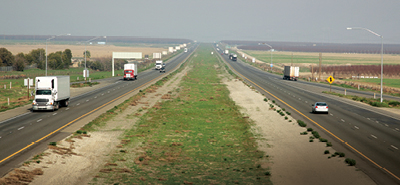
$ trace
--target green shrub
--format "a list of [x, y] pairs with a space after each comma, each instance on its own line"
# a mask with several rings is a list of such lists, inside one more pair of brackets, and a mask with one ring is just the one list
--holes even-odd
[[332, 143], [331, 142], [327, 142], [326, 145], [326, 147], [332, 147]]
[[329, 154], [330, 153], [329, 150], [325, 150], [324, 153], [325, 154]]
[[290, 112], [286, 112], [287, 115], [291, 115], [291, 113]]
[[316, 131], [312, 131], [312, 135], [313, 134], [315, 138], [320, 138], [320, 136], [318, 132]]
[[356, 161], [353, 159], [347, 158], [346, 157], [345, 162], [351, 166], [352, 166], [356, 165]]
[[311, 128], [307, 128], [307, 132], [308, 130], [310, 132], [314, 130]]
[[264, 101], [267, 102], [268, 101], [267, 98], [264, 98]]
[[314, 140], [312, 139], [310, 139], [309, 142], [314, 142]]
[[305, 127], [308, 125], [301, 120], [297, 120], [297, 123], [300, 125], [298, 126]]
[[272, 100], [273, 103], [275, 103], [275, 100]]
[[286, 115], [282, 112], [278, 113], [282, 116]]
[[339, 152], [339, 157], [345, 157], [345, 154], [343, 152]]
[[282, 111], [285, 111], [285, 108], [282, 108]]
[[320, 138], [322, 137], [319, 138], [320, 142], [327, 142], [328, 140], [324, 138]]
[[289, 117], [285, 116], [285, 120], [289, 119], [287, 118]]
[[309, 134], [305, 131], [306, 132], [301, 132], [300, 135], [305, 135]]
[[49, 145], [56, 146], [57, 144], [57, 142], [50, 142]]
[[388, 103], [388, 105], [395, 107], [400, 106], [400, 102], [392, 100], [391, 99]]

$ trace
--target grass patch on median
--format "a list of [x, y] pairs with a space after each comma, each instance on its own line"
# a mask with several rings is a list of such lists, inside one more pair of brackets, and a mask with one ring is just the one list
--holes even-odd
[[257, 150], [257, 143], [251, 130], [251, 122], [243, 117], [235, 104], [229, 97], [229, 91], [220, 81], [218, 75], [224, 68], [215, 66], [219, 65], [216, 56], [210, 55], [211, 47], [202, 45], [190, 62], [191, 70], [184, 76], [180, 85], [169, 99], [158, 104], [157, 108], [150, 108], [147, 113], [142, 116], [134, 128], [126, 131], [122, 140], [121, 147], [117, 149], [110, 162], [117, 165], [112, 167], [105, 165], [94, 180], [101, 183], [112, 184], [230, 184], [238, 183], [243, 184], [271, 184], [269, 170], [261, 167], [261, 164], [267, 160], [264, 153]]

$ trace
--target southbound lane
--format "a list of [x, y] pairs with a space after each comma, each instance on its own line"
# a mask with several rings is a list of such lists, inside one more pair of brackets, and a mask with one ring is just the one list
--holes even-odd
[[130, 93], [165, 76], [170, 72], [174, 70], [191, 55], [191, 51], [195, 51], [195, 46], [187, 52], [183, 52], [167, 61], [166, 69], [166, 73], [161, 73], [153, 69], [142, 72], [138, 74], [138, 79], [134, 81], [123, 81], [120, 76], [109, 79], [115, 83], [105, 87], [71, 98], [69, 107], [61, 107], [58, 111], [50, 112], [31, 112], [20, 115], [11, 119], [0, 122], [0, 168], [1, 176], [10, 169], [4, 169], [9, 167], [5, 164], [12, 160], [19, 160], [22, 162], [27, 159], [17, 159], [22, 153], [33, 148], [39, 143], [48, 142], [46, 139], [59, 133], [67, 125], [71, 124], [97, 111], [103, 107], [121, 98], [125, 98]]
[[[338, 144], [343, 146], [362, 160], [367, 161], [371, 169], [364, 169], [366, 173], [379, 182], [385, 183], [400, 183], [400, 150], [400, 122], [398, 115], [389, 113], [377, 108], [360, 103], [321, 93], [321, 85], [315, 83], [300, 81], [291, 81], [283, 80], [281, 76], [262, 71], [240, 61], [234, 62], [228, 59], [226, 55], [221, 55], [226, 62], [249, 83], [263, 94], [273, 99], [282, 107], [291, 112], [295, 118], [303, 120], [307, 123], [319, 127], [320, 133], [323, 132], [330, 141], [335, 140]], [[311, 104], [318, 101], [324, 101], [328, 103], [330, 112], [327, 114], [313, 114], [311, 111]], [[381, 179], [384, 175], [388, 179]]]

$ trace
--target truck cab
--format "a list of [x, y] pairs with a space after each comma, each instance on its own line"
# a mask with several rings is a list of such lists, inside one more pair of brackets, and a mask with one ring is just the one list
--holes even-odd
[[160, 70], [163, 66], [163, 61], [161, 60], [157, 60], [156, 63], [155, 69], [158, 70]]
[[42, 77], [36, 77], [35, 92], [35, 97], [32, 103], [32, 111], [45, 110], [58, 110], [60, 106], [68, 106], [69, 102], [70, 95], [70, 91], [69, 87], [70, 85], [70, 81], [69, 76], [46, 76]]

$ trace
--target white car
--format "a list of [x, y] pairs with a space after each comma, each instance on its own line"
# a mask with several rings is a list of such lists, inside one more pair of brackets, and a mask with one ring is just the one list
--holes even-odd
[[313, 113], [317, 113], [321, 112], [329, 114], [328, 113], [328, 109], [329, 111], [327, 103], [323, 102], [317, 102], [314, 104], [312, 104], [312, 111]]

